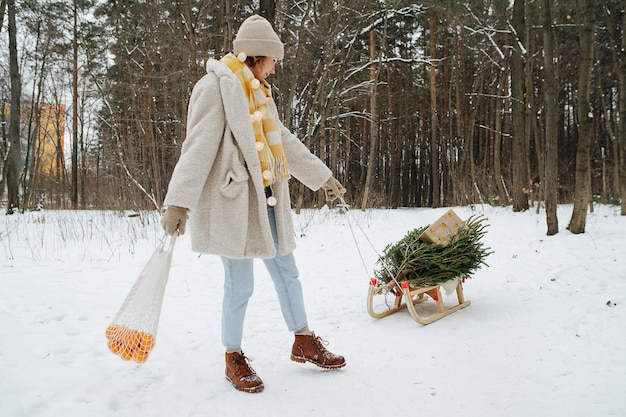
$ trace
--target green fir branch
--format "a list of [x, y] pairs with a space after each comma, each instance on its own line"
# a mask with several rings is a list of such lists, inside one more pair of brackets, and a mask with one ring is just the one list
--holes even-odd
[[409, 232], [396, 244], [387, 245], [377, 262], [379, 266], [374, 272], [376, 279], [388, 284], [393, 278], [397, 282], [408, 281], [412, 287], [439, 285], [451, 279], [462, 276], [469, 276], [483, 265], [489, 266], [485, 263], [485, 258], [492, 253], [491, 249], [484, 246], [481, 240], [486, 232], [486, 218], [482, 216], [471, 216], [452, 238], [447, 245], [428, 243], [419, 239], [420, 235], [430, 226], [415, 229]]

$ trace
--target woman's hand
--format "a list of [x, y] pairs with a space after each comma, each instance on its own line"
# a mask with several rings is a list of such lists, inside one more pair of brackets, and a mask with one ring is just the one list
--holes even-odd
[[185, 233], [185, 229], [187, 218], [187, 209], [182, 207], [174, 206], [169, 206], [167, 210], [163, 215], [161, 220], [161, 224], [165, 231], [169, 235], [173, 235], [178, 230], [179, 235], [183, 235]]
[[325, 192], [327, 202], [328, 201], [333, 201], [339, 197], [346, 193], [346, 189], [342, 185], [334, 176], [331, 176], [322, 186]]

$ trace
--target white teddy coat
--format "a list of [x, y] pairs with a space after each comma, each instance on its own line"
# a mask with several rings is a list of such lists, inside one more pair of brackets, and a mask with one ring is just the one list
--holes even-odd
[[[189, 102], [186, 138], [182, 145], [181, 155], [172, 175], [164, 205], [183, 207], [189, 209], [189, 226], [193, 251], [224, 256], [237, 259], [246, 258], [272, 258], [276, 253], [270, 228], [261, 170], [248, 108], [249, 104], [239, 80], [227, 66], [212, 58], [207, 64], [207, 73], [195, 85]], [[312, 190], [318, 190], [332, 175], [331, 170], [277, 120], [281, 133], [282, 143], [288, 162], [290, 174]], [[288, 181], [283, 181], [272, 185], [273, 194], [276, 199], [275, 212], [280, 253], [285, 254], [294, 250], [296, 245], [292, 217]]]

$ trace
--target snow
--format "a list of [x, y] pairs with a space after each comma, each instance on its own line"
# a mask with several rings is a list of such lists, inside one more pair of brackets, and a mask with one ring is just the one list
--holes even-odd
[[162, 235], [156, 213], [140, 213], [136, 218], [115, 212], [44, 211], [0, 217], [0, 417], [166, 416], [376, 416], [409, 414], [446, 416], [623, 416], [626, 409], [626, 264], [626, 217], [619, 215], [619, 207], [599, 205], [588, 215], [586, 233], [575, 236], [566, 230], [573, 206], [558, 206], [560, 233], [546, 237], [545, 214], [484, 206], [453, 208], [462, 219], [481, 212], [489, 219], [484, 243], [495, 251], [464, 286], [470, 306], [424, 327], [404, 311], [376, 320], [366, 312], [367, 287], [378, 255], [387, 244], [396, 242], [410, 230], [434, 222], [446, 209], [423, 208], [390, 210], [306, 210], [295, 216], [298, 246], [296, 252], [311, 328], [329, 342], [329, 350], [346, 356], [347, 366], [335, 372], [292, 362], [289, 358], [293, 337], [285, 328], [270, 278], [260, 260], [256, 265], [256, 288], [247, 313], [243, 349], [266, 385], [260, 394], [238, 393], [224, 378], [223, 348], [220, 342], [220, 317], [223, 269], [218, 256], [192, 254], [188, 233], [178, 239], [162, 310], [156, 346], [146, 364], [127, 363], [108, 351], [104, 332]]

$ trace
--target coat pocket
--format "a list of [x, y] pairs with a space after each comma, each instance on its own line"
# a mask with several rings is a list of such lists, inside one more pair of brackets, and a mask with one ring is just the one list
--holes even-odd
[[248, 170], [245, 164], [240, 157], [240, 152], [236, 150], [231, 154], [230, 163], [223, 179], [220, 185], [220, 191], [222, 195], [228, 198], [234, 199], [246, 191], [247, 194], [249, 175]]

